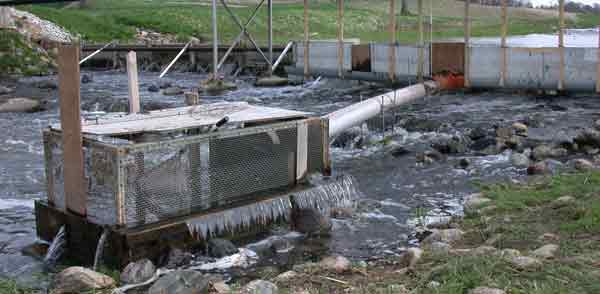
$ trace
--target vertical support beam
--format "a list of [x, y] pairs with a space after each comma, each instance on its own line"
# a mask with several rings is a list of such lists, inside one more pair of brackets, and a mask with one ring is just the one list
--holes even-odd
[[466, 0], [464, 8], [465, 9], [464, 14], [464, 42], [465, 47], [464, 52], [465, 50], [464, 63], [464, 88], [470, 88], [470, 75], [469, 71], [470, 63], [470, 47], [469, 49], [470, 43], [470, 0]]
[[212, 0], [212, 16], [213, 50], [213, 70], [212, 75], [213, 75], [212, 79], [217, 79], [218, 77], [218, 38], [217, 17], [217, 0]]
[[296, 180], [298, 181], [303, 179], [306, 177], [308, 169], [308, 120], [304, 120], [306, 121], [299, 122], [297, 126], [297, 136], [296, 159]]
[[10, 16], [9, 10], [10, 8], [6, 6], [0, 6], [0, 29], [7, 29], [14, 28], [14, 22], [12, 18]]
[[559, 75], [558, 90], [560, 91], [564, 90], [565, 74], [565, 67], [564, 44], [564, 29], [565, 25], [564, 18], [564, 8], [565, 0], [559, 0], [559, 34], [558, 43], [560, 59], [559, 70]]
[[502, 16], [501, 39], [501, 66], [499, 86], [501, 87], [505, 87], [505, 83], [507, 74], [507, 40], [506, 42], [508, 27], [507, 0], [502, 0]]
[[64, 190], [67, 210], [74, 213], [82, 216], [86, 215], [87, 198], [84, 174], [84, 162], [81, 130], [80, 101], [80, 82], [79, 51], [78, 42], [73, 44], [63, 45], [59, 46], [58, 67], [60, 110], [60, 115], [63, 145], [63, 156]]
[[424, 68], [424, 39], [423, 16], [423, 0], [418, 0], [418, 27], [419, 33], [418, 56], [418, 60], [417, 77], [419, 82], [423, 82]]
[[344, 0], [337, 0], [338, 7], [338, 24], [337, 28], [338, 46], [338, 77], [343, 79], [344, 75], [343, 71], [344, 53], [344, 24], [343, 20], [344, 16]]
[[388, 66], [388, 71], [390, 82], [394, 82], [396, 78], [396, 41], [397, 43], [396, 34], [396, 0], [390, 0], [390, 21], [389, 25], [390, 41], [388, 52], [389, 53]]
[[273, 75], [273, 25], [272, 21], [273, 13], [273, 5], [272, 0], [267, 0], [268, 14], [268, 56], [270, 65], [269, 66], [269, 75]]
[[309, 53], [310, 53], [309, 49], [310, 45], [309, 26], [309, 4], [308, 0], [304, 0], [304, 78], [306, 81], [309, 77], [310, 73], [309, 65], [310, 67], [310, 60]]
[[598, 40], [597, 59], [597, 63], [596, 68], [597, 66], [596, 81], [596, 93], [600, 93], [600, 27], [599, 25], [597, 29], [598, 31]]
[[138, 74], [136, 52], [130, 51], [127, 55], [127, 67], [128, 83], [128, 87], [129, 113], [140, 113], [140, 102], [139, 93]]

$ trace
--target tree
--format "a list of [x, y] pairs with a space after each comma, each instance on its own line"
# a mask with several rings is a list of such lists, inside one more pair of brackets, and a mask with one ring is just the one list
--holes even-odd
[[401, 10], [400, 14], [403, 15], [410, 15], [410, 11], [408, 9], [407, 0], [402, 0], [401, 3]]

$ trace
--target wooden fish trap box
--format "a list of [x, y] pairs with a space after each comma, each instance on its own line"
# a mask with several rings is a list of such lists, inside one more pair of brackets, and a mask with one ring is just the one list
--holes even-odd
[[[38, 235], [43, 239], [50, 241], [62, 225], [66, 225], [70, 256], [89, 263], [103, 228], [111, 228], [107, 253], [118, 266], [143, 257], [155, 257], [168, 246], [204, 239], [216, 234], [229, 233], [241, 227], [252, 230], [254, 226], [284, 217], [292, 205], [290, 195], [307, 187], [307, 176], [314, 173], [329, 174], [328, 123], [325, 119], [309, 117], [309, 113], [237, 103], [216, 103], [212, 104], [169, 109], [140, 114], [116, 115], [85, 120], [82, 126], [85, 187], [85, 215], [75, 215], [68, 211], [64, 189], [64, 169], [69, 167], [64, 161], [61, 127], [56, 125], [44, 130], [44, 144], [48, 199], [36, 202], [36, 211]], [[211, 214], [221, 214], [215, 218], [204, 217]]]

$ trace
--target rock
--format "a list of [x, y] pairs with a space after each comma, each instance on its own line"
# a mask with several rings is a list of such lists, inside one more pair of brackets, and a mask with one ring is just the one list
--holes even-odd
[[191, 91], [193, 92], [188, 92], [184, 93], [184, 96], [186, 105], [196, 105], [200, 104], [200, 96], [198, 92], [196, 91]]
[[541, 175], [550, 173], [550, 170], [546, 162], [542, 161], [529, 165], [529, 167], [527, 169], [527, 174], [532, 175]]
[[142, 107], [143, 111], [147, 111], [160, 110], [174, 107], [174, 104], [170, 103], [171, 102], [157, 101], [145, 101], [142, 103]]
[[277, 87], [284, 86], [288, 84], [288, 79], [274, 75], [271, 76], [257, 79], [255, 86], [260, 87]]
[[465, 169], [469, 167], [470, 163], [469, 159], [465, 158], [463, 158], [459, 161], [459, 165], [458, 165], [460, 168]]
[[469, 138], [475, 141], [486, 137], [489, 135], [489, 131], [481, 127], [476, 127], [469, 132]]
[[452, 244], [456, 242], [461, 240], [464, 235], [463, 231], [459, 229], [446, 229], [444, 230], [433, 230], [432, 234], [425, 238], [423, 241], [424, 244], [430, 244], [434, 242], [442, 242]]
[[565, 148], [555, 148], [551, 150], [550, 155], [553, 158], [558, 158], [567, 156], [569, 151]]
[[557, 252], [558, 252], [559, 246], [555, 244], [547, 244], [537, 249], [532, 252], [532, 256], [543, 259], [550, 259], [554, 258]]
[[599, 130], [591, 129], [585, 129], [584, 131], [574, 138], [575, 143], [576, 143], [581, 147], [585, 146], [589, 146], [597, 148], [600, 148], [600, 132]]
[[211, 284], [211, 289], [210, 293], [224, 294], [228, 294], [233, 293], [230, 287], [223, 281], [219, 281]]
[[439, 282], [435, 281], [431, 281], [427, 284], [427, 288], [432, 289], [436, 289], [440, 287], [442, 285]]
[[413, 247], [408, 249], [407, 250], [407, 251], [402, 254], [399, 261], [399, 265], [403, 267], [412, 268], [419, 262], [422, 257], [423, 253], [423, 250], [419, 248]]
[[532, 257], [524, 256], [515, 256], [511, 257], [508, 257], [506, 260], [510, 263], [517, 268], [521, 270], [535, 270], [541, 267], [542, 263], [537, 259]]
[[410, 132], [434, 132], [438, 130], [442, 125], [440, 121], [433, 120], [426, 118], [418, 118], [414, 117], [407, 120], [403, 125], [406, 130]]
[[466, 198], [464, 206], [464, 209], [466, 213], [476, 213], [478, 209], [492, 201], [491, 199], [485, 197], [480, 193], [476, 193], [468, 196]]
[[161, 89], [166, 89], [172, 87], [172, 83], [168, 81], [163, 81], [159, 83], [158, 87]]
[[184, 252], [183, 250], [176, 248], [174, 248], [169, 251], [169, 253], [167, 257], [167, 261], [165, 267], [170, 269], [178, 267], [189, 263], [193, 257], [191, 253], [187, 252]]
[[528, 131], [528, 127], [524, 124], [522, 123], [517, 122], [513, 123], [512, 127], [517, 135], [523, 136], [527, 136]]
[[500, 138], [507, 139], [511, 137], [515, 134], [514, 129], [509, 127], [500, 127], [496, 129], [496, 137]]
[[597, 119], [594, 123], [594, 127], [598, 130], [600, 130], [600, 118], [598, 121]]
[[55, 81], [49, 80], [44, 80], [36, 83], [35, 86], [36, 87], [40, 89], [57, 89], [57, 84]]
[[497, 252], [497, 250], [495, 247], [482, 245], [472, 250], [472, 254], [476, 255], [477, 256], [485, 256], [493, 254]]
[[440, 161], [445, 160], [446, 157], [441, 153], [436, 150], [428, 150], [426, 151], [417, 153], [416, 156], [416, 161], [428, 164], [432, 163], [436, 161]]
[[410, 150], [406, 149], [407, 148], [400, 146], [396, 146], [398, 147], [394, 147], [391, 152], [390, 152], [393, 157], [400, 157], [405, 155], [410, 154]]
[[276, 285], [270, 282], [262, 280], [254, 280], [249, 283], [243, 287], [242, 288], [240, 292], [242, 294], [276, 294], [278, 293], [278, 289]]
[[28, 245], [21, 249], [21, 253], [28, 256], [35, 257], [39, 259], [44, 259], [45, 256], [50, 245], [38, 242], [36, 242], [29, 245]]
[[151, 85], [146, 89], [150, 92], [159, 92], [160, 90], [159, 86], [152, 84], [154, 85]]
[[294, 211], [292, 217], [292, 222], [293, 228], [297, 231], [301, 233], [312, 235], [326, 235], [330, 233], [332, 226], [330, 218], [327, 216], [314, 209], [298, 209]]
[[481, 138], [476, 140], [471, 144], [471, 148], [476, 151], [482, 151], [491, 148], [495, 148], [498, 141], [494, 138], [486, 137], [485, 138]]
[[[577, 159], [573, 161], [574, 168], [577, 170], [582, 171], [589, 171], [593, 169], [594, 169], [594, 165], [589, 161], [585, 159]], [[1, 108], [1, 104], [0, 106]]]
[[342, 256], [329, 256], [321, 260], [320, 265], [325, 269], [329, 270], [334, 271], [337, 273], [342, 273], [351, 270], [351, 262], [346, 258]]
[[210, 239], [207, 244], [208, 248], [208, 254], [212, 257], [219, 258], [235, 254], [239, 251], [237, 247], [232, 243], [228, 240], [215, 238], [217, 239]]
[[298, 275], [298, 273], [294, 271], [286, 271], [286, 272], [279, 274], [275, 279], [276, 282], [281, 283], [287, 283], [292, 280], [296, 278]]
[[82, 74], [81, 78], [81, 82], [82, 84], [86, 84], [92, 82], [93, 80], [92, 76], [88, 74]]
[[505, 294], [507, 293], [503, 290], [495, 288], [482, 287], [478, 287], [474, 289], [473, 288], [470, 292], [469, 290], [469, 294]]
[[141, 283], [148, 280], [153, 277], [156, 269], [154, 265], [149, 259], [143, 259], [138, 261], [130, 263], [127, 265], [121, 274], [120, 277], [121, 282], [125, 284], [136, 284]]
[[443, 154], [453, 154], [466, 153], [467, 149], [466, 143], [461, 138], [457, 137], [450, 138], [442, 138], [433, 143], [432, 147], [438, 151]]
[[4, 95], [12, 93], [15, 91], [13, 88], [11, 88], [3, 86], [0, 85], [0, 95]]
[[180, 87], [174, 86], [176, 87], [170, 87], [163, 90], [162, 94], [164, 95], [168, 95], [170, 96], [183, 94], [184, 92]]
[[545, 233], [538, 237], [538, 241], [543, 242], [555, 242], [560, 240], [560, 238], [558, 235], [550, 233]]
[[233, 90], [237, 88], [237, 86], [233, 83], [218, 79], [209, 79], [200, 82], [200, 88], [208, 92], [220, 92], [229, 90]]
[[43, 110], [43, 106], [39, 101], [27, 98], [10, 98], [4, 102], [0, 103], [0, 113], [5, 112], [35, 112]]
[[158, 279], [149, 289], [148, 294], [158, 294], [171, 293], [186, 294], [207, 293], [209, 286], [209, 277], [206, 276], [199, 272], [188, 270], [176, 270], [168, 273]]
[[354, 215], [354, 211], [352, 207], [334, 207], [330, 209], [330, 214], [331, 218], [342, 219], [350, 219]]
[[351, 128], [342, 132], [334, 138], [334, 139], [331, 145], [334, 147], [340, 148], [344, 148], [353, 147], [353, 146], [357, 139], [361, 136], [361, 132], [360, 128]]
[[511, 155], [510, 160], [511, 162], [514, 166], [524, 168], [529, 166], [529, 158], [525, 154], [516, 152], [512, 152]]
[[532, 158], [535, 160], [544, 160], [544, 159], [552, 157], [552, 148], [546, 145], [540, 145], [536, 147], [535, 147], [532, 152]]
[[551, 202], [551, 207], [555, 209], [571, 205], [571, 204], [575, 203], [575, 198], [571, 196], [562, 196], [558, 198]]
[[443, 242], [437, 242], [437, 241], [430, 244], [429, 244], [424, 248], [434, 254], [441, 255], [445, 255], [449, 253], [452, 247], [448, 244]]
[[115, 282], [112, 278], [108, 276], [83, 267], [68, 267], [54, 277], [54, 288], [52, 293], [79, 293], [92, 290], [96, 290], [110, 288], [115, 286]]

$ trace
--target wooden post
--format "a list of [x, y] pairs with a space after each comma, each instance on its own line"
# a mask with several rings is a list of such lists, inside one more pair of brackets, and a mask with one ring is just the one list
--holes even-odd
[[419, 39], [418, 58], [417, 73], [417, 77], [419, 82], [423, 82], [424, 68], [424, 39], [423, 16], [423, 0], [418, 0], [418, 21]]
[[268, 16], [268, 56], [270, 65], [269, 66], [269, 75], [273, 75], [273, 26], [272, 21], [273, 5], [272, 0], [267, 0]]
[[129, 113], [140, 113], [140, 101], [139, 94], [138, 75], [136, 54], [134, 51], [130, 51], [127, 55], [127, 64], [128, 86], [128, 91], [129, 97], [128, 95], [129, 105]]
[[343, 67], [344, 59], [344, 25], [343, 21], [344, 15], [344, 0], [337, 0], [338, 6], [338, 24], [337, 28], [338, 28], [337, 32], [338, 42], [338, 75], [340, 79], [344, 77]]
[[10, 15], [9, 10], [10, 8], [6, 6], [0, 6], [0, 29], [7, 29], [14, 28], [14, 24], [13, 20]]
[[598, 43], [597, 58], [597, 62], [596, 85], [596, 93], [600, 93], [600, 26], [597, 28], [598, 32]]
[[72, 44], [59, 46], [58, 67], [60, 110], [60, 115], [63, 145], [63, 156], [64, 190], [66, 206], [67, 210], [78, 215], [86, 216], [87, 194], [84, 173], [84, 163], [81, 128], [80, 101], [80, 80], [79, 57], [79, 48], [76, 41]]
[[216, 0], [212, 0], [212, 14], [213, 46], [213, 79], [218, 79], [218, 39], [217, 18], [217, 5]]
[[389, 77], [390, 81], [394, 82], [396, 77], [396, 41], [397, 43], [396, 36], [396, 30], [397, 32], [396, 25], [396, 0], [390, 0], [390, 23], [389, 25], [390, 41], [388, 53], [389, 53], [388, 68]]
[[507, 72], [507, 39], [508, 21], [507, 4], [507, 0], [502, 0], [502, 16], [501, 39], [501, 66], [499, 86], [501, 87], [505, 87]]
[[470, 0], [466, 0], [464, 8], [465, 9], [464, 14], [464, 42], [465, 50], [464, 48], [465, 53], [464, 60], [464, 87], [469, 89], [470, 85], [469, 76], [470, 58], [469, 54], [470, 54], [469, 46], [470, 42], [470, 18], [469, 14]]
[[565, 74], [565, 67], [564, 44], [564, 25], [565, 27], [564, 18], [564, 0], [559, 0], [559, 34], [558, 43], [560, 59], [559, 70], [559, 75], [558, 90], [560, 91], [564, 90]]
[[309, 68], [310, 64], [309, 55], [310, 40], [309, 31], [309, 4], [308, 0], [304, 0], [304, 77], [306, 81], [309, 78], [310, 74]]

